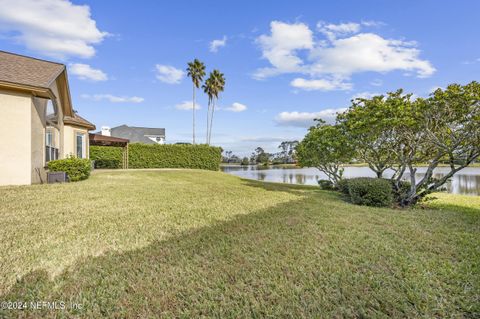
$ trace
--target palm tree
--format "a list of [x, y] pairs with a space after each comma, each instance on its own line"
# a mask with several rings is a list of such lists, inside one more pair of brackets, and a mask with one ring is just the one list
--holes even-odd
[[219, 94], [224, 91], [225, 83], [225, 79], [224, 74], [220, 72], [220, 71], [215, 69], [211, 73], [209, 78], [211, 78], [212, 84], [211, 83], [213, 96], [210, 121], [210, 127], [208, 131], [209, 132], [208, 139], [208, 144], [210, 144], [211, 138], [212, 129], [213, 121], [213, 117], [215, 109], [216, 104], [217, 100], [218, 102]]
[[197, 59], [194, 59], [194, 61], [188, 63], [187, 71], [187, 75], [192, 79], [193, 87], [193, 98], [192, 103], [193, 103], [192, 107], [193, 111], [193, 144], [195, 144], [195, 117], [196, 95], [196, 91], [200, 86], [206, 73], [205, 72], [205, 64]]
[[208, 102], [207, 121], [206, 140], [206, 144], [209, 144], [209, 138], [210, 118], [210, 112], [211, 106], [214, 96], [214, 91], [213, 82], [211, 73], [209, 77], [202, 86], [204, 93], [206, 93], [208, 97]]

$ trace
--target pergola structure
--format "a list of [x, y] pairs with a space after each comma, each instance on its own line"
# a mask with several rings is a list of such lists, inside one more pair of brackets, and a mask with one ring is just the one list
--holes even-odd
[[106, 146], [123, 147], [122, 169], [128, 169], [128, 148], [129, 140], [127, 139], [109, 136], [98, 134], [93, 134], [89, 134], [89, 139], [90, 145], [102, 146]]

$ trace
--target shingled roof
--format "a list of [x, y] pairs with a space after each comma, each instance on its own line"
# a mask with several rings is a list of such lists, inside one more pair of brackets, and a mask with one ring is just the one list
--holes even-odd
[[132, 143], [138, 143], [155, 144], [155, 142], [151, 140], [148, 136], [160, 136], [165, 138], [165, 128], [157, 128], [137, 127], [122, 125], [117, 127], [111, 128], [111, 136], [128, 139]]
[[75, 115], [73, 117], [69, 116], [65, 116], [63, 120], [65, 125], [66, 124], [69, 125], [73, 125], [83, 127], [88, 129], [89, 130], [95, 130], [96, 128], [96, 126], [92, 123], [77, 114], [73, 114]]
[[65, 65], [58, 63], [37, 59], [3, 51], [0, 51], [0, 82], [5, 82], [41, 88], [49, 88], [53, 82], [65, 69]]

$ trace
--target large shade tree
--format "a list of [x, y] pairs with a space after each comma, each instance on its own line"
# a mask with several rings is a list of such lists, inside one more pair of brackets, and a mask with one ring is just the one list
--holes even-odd
[[[449, 85], [445, 90], [438, 89], [426, 99], [417, 99], [412, 110], [409, 115], [410, 120], [414, 116], [409, 126], [405, 128], [405, 143], [397, 148], [399, 165], [407, 170], [411, 184], [410, 190], [401, 204], [405, 206], [413, 205], [426, 195], [440, 188], [456, 173], [473, 163], [480, 155], [480, 84], [475, 81], [463, 86], [456, 84]], [[448, 170], [442, 177], [434, 178], [434, 169], [444, 162], [448, 165]], [[416, 164], [427, 163], [426, 172], [421, 178], [417, 178], [417, 169]], [[415, 149], [411, 152], [406, 152], [402, 149]]]
[[[473, 82], [464, 86], [456, 84], [450, 85], [444, 90], [438, 89], [426, 99], [420, 98], [412, 100], [411, 95], [405, 95], [401, 90], [379, 97], [354, 101], [346, 113], [338, 117], [338, 122], [355, 145], [355, 156], [360, 160], [365, 161], [380, 178], [385, 169], [389, 168], [393, 170], [392, 181], [398, 191], [401, 187], [401, 181], [407, 179], [410, 183], [409, 190], [402, 197], [401, 206], [411, 206], [431, 192], [439, 189], [456, 173], [474, 162], [480, 155], [480, 83]], [[434, 177], [434, 170], [442, 163], [448, 164], [449, 170], [439, 178]], [[417, 173], [419, 165], [427, 165], [425, 174], [420, 177]]]
[[301, 142], [297, 145], [296, 151], [299, 164], [304, 167], [315, 167], [325, 174], [335, 187], [342, 178], [343, 172], [342, 164], [347, 163], [352, 159], [354, 152], [354, 148], [350, 140], [345, 133], [340, 125], [329, 125], [322, 121], [317, 119], [317, 125], [310, 128], [307, 134]]
[[187, 75], [191, 78], [193, 86], [193, 96], [192, 100], [193, 120], [192, 128], [193, 134], [193, 144], [195, 144], [195, 120], [196, 98], [196, 91], [200, 86], [203, 80], [203, 78], [206, 74], [205, 71], [205, 67], [204, 63], [197, 59], [192, 60], [194, 61], [188, 63], [187, 71]]
[[405, 115], [399, 116], [398, 113], [402, 107], [405, 112], [410, 101], [411, 95], [404, 95], [402, 89], [385, 95], [375, 96], [369, 99], [365, 98], [359, 98], [352, 100], [352, 104], [347, 112], [342, 113], [337, 116], [337, 122], [341, 125], [355, 147], [355, 156], [357, 160], [368, 164], [369, 168], [374, 171], [377, 177], [381, 178], [386, 169], [394, 169], [396, 166], [397, 155], [395, 151], [395, 147], [397, 142], [398, 133], [396, 129], [399, 121], [405, 121]]

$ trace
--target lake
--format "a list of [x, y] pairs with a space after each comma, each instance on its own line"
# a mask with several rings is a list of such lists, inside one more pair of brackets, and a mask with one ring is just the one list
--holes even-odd
[[[326, 175], [315, 168], [293, 168], [271, 167], [266, 169], [262, 167], [233, 165], [229, 166], [222, 166], [221, 171], [244, 178], [272, 182], [277, 182], [293, 184], [318, 185], [317, 181], [321, 179], [327, 179]], [[453, 176], [446, 186], [448, 192], [456, 194], [473, 195], [480, 195], [480, 167], [470, 167], [462, 170]], [[344, 177], [348, 178], [359, 177], [375, 177], [375, 174], [367, 167], [345, 167]], [[449, 167], [439, 167], [434, 172], [434, 177], [439, 178], [443, 176], [449, 171]], [[419, 167], [417, 171], [417, 178], [421, 178], [427, 167]], [[391, 171], [386, 171], [383, 177], [390, 177], [392, 173]]]

